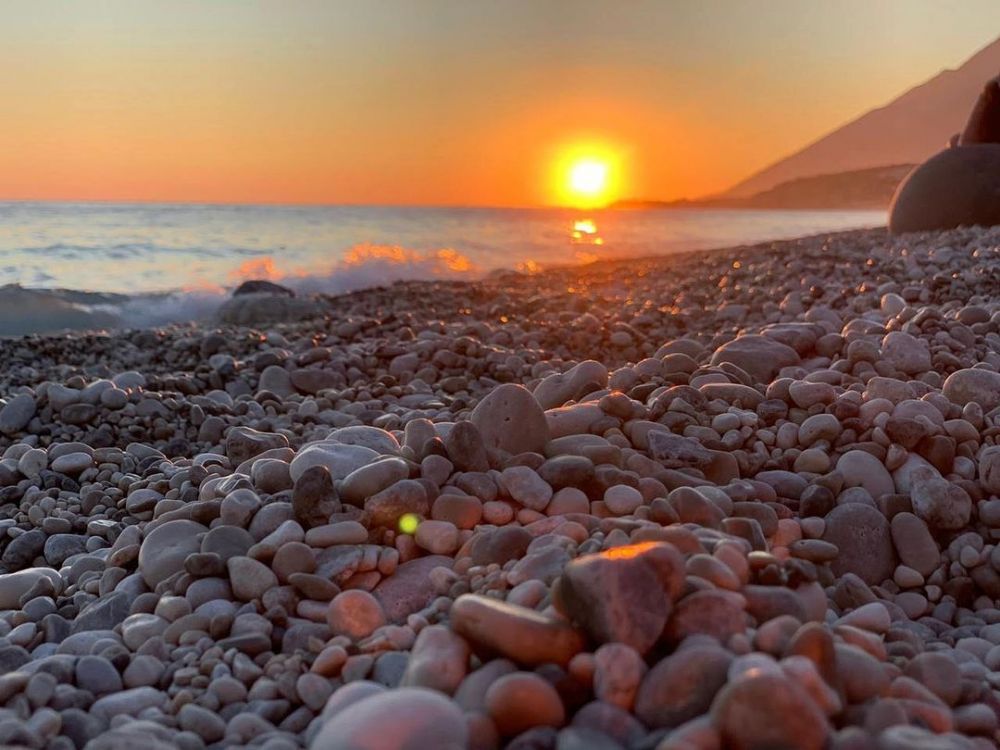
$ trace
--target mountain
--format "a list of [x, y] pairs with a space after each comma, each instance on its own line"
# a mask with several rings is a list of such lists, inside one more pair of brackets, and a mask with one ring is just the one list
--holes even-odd
[[750, 196], [742, 197], [729, 195], [692, 201], [688, 200], [667, 202], [633, 200], [616, 202], [614, 208], [731, 208], [754, 209], [886, 209], [898, 184], [913, 168], [912, 163], [796, 178]]
[[985, 82], [1000, 72], [1000, 38], [977, 53], [956, 70], [945, 70], [924, 83], [909, 90], [882, 107], [871, 111], [739, 183], [723, 195], [736, 197], [751, 196], [797, 178], [891, 165], [919, 163], [946, 146], [951, 135], [960, 131]]

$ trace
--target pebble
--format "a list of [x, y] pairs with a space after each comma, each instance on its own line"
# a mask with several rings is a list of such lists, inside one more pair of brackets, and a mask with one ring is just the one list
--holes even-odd
[[485, 696], [485, 708], [502, 736], [512, 737], [537, 727], [561, 727], [565, 720], [565, 709], [559, 694], [551, 684], [534, 673], [514, 672], [498, 678], [488, 689]]

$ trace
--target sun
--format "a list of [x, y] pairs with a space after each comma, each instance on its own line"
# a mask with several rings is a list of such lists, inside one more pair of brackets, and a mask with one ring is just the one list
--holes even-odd
[[595, 141], [571, 143], [560, 148], [551, 163], [553, 169], [551, 187], [553, 196], [559, 205], [582, 209], [590, 209], [603, 207], [619, 199], [623, 184], [623, 154], [621, 149]]
[[609, 167], [607, 163], [594, 159], [581, 159], [571, 166], [568, 176], [568, 183], [571, 191], [581, 197], [589, 199], [599, 198], [607, 188]]

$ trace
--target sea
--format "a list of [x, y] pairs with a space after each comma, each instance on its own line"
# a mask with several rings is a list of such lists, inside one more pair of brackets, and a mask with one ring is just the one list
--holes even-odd
[[236, 285], [247, 279], [270, 279], [301, 292], [339, 293], [407, 279], [474, 279], [502, 268], [532, 272], [552, 266], [708, 249], [886, 224], [884, 211], [803, 211], [671, 209], [605, 209], [587, 212], [565, 209], [338, 206], [294, 206], [9, 202], [0, 205], [0, 308], [4, 291], [59, 290], [105, 293], [95, 299], [69, 296], [73, 303], [126, 306], [128, 325], [148, 325], [207, 316]]

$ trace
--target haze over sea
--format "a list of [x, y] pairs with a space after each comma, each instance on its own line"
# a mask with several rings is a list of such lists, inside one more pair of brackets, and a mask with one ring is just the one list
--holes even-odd
[[247, 206], [0, 202], [0, 284], [17, 284], [27, 288], [68, 289], [138, 295], [158, 294], [158, 304], [133, 307], [131, 325], [204, 315], [217, 298], [247, 278], [269, 278], [304, 292], [338, 293], [404, 279], [475, 278], [497, 269], [520, 269], [704, 249], [884, 224], [883, 211], [622, 210], [581, 211], [540, 209], [336, 206]]

